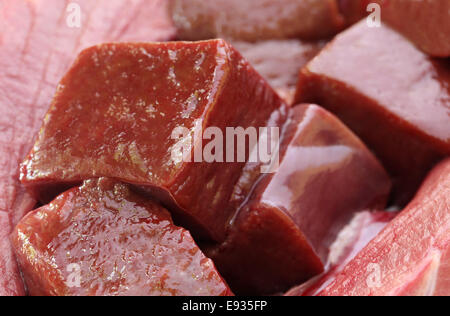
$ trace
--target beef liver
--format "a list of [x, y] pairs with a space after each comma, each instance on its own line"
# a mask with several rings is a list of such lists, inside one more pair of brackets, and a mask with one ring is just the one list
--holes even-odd
[[447, 159], [435, 168], [428, 177], [413, 201], [372, 241], [344, 269], [329, 286], [322, 291], [319, 295], [349, 295], [353, 296], [370, 295], [450, 295], [450, 289], [449, 271], [450, 261], [450, 161]]
[[[22, 165], [22, 183], [34, 191], [41, 199], [53, 193], [55, 186], [70, 185], [92, 177], [107, 176], [141, 186], [160, 199], [180, 216], [183, 222], [200, 236], [219, 241], [223, 239], [228, 223], [234, 211], [228, 204], [234, 186], [246, 162], [224, 162], [228, 153], [225, 147], [222, 154], [223, 162], [208, 163], [202, 156], [199, 162], [194, 155], [196, 147], [203, 151], [203, 145], [196, 138], [188, 145], [188, 138], [194, 134], [202, 136], [201, 128], [216, 127], [221, 129], [224, 136], [226, 127], [262, 127], [267, 125], [274, 111], [285, 105], [279, 97], [237, 52], [222, 39], [193, 43], [181, 42], [138, 44], [106, 44], [85, 50], [62, 80], [33, 150]], [[190, 134], [180, 139], [171, 137], [178, 127], [186, 127]], [[183, 158], [179, 149], [180, 145], [187, 147]]]
[[291, 38], [308, 39], [323, 39], [334, 35], [343, 28], [344, 21], [339, 12], [337, 2], [333, 0], [310, 0], [306, 1], [292, 0], [219, 0], [212, 1], [196, 0], [170, 0], [171, 15], [178, 30], [177, 36], [184, 40], [194, 40], [209, 39], [218, 37], [237, 40], [250, 41]]
[[[0, 4], [0, 121], [0, 211], [9, 213], [13, 224], [17, 223], [21, 218], [35, 206], [35, 200], [21, 186], [19, 180], [19, 164], [31, 147], [34, 136], [38, 130], [58, 82], [66, 71], [78, 52], [84, 48], [105, 41], [160, 41], [174, 38], [175, 30], [168, 15], [166, 0], [141, 0], [125, 2], [121, 0], [77, 0], [76, 4], [80, 5], [82, 17], [80, 28], [70, 28], [67, 23], [67, 1], [53, 0], [2, 0]], [[9, 252], [9, 239], [2, 235], [0, 242], [5, 250], [1, 252], [7, 263], [11, 263]], [[23, 294], [23, 289], [13, 292], [18, 295]]]
[[[81, 28], [70, 28], [66, 23], [68, 15], [66, 11], [68, 2], [57, 0], [2, 0], [0, 4], [0, 67], [1, 71], [0, 82], [0, 212], [9, 212], [13, 225], [35, 206], [36, 201], [21, 187], [19, 180], [19, 164], [30, 148], [41, 123], [57, 84], [77, 54], [82, 48], [106, 41], [146, 41], [167, 40], [174, 37], [175, 31], [167, 12], [167, 2], [163, 0], [147, 0], [129, 1], [125, 3], [121, 0], [77, 0], [76, 4], [80, 5], [82, 16]], [[2, 235], [0, 242], [6, 250], [1, 252], [7, 262], [11, 262], [8, 248], [9, 239]], [[14, 294], [24, 294], [22, 289]]]
[[271, 40], [254, 43], [246, 42], [234, 42], [233, 45], [268, 82], [285, 101], [289, 104], [293, 103], [298, 77], [301, 68], [317, 55], [325, 45], [327, 41], [320, 41], [308, 42], [296, 40]]
[[450, 1], [446, 0], [417, 0], [413, 1], [407, 0], [393, 0], [389, 1], [381, 0], [374, 0], [381, 5], [382, 11], [382, 18], [383, 20], [408, 38], [427, 54], [437, 57], [450, 57]]
[[67, 24], [68, 12], [66, 12], [68, 2], [57, 0], [39, 0], [29, 1], [3, 0], [0, 12], [0, 69], [2, 69], [0, 91], [0, 210], [12, 213], [14, 223], [34, 206], [34, 202], [20, 187], [18, 166], [31, 147], [34, 136], [38, 130], [59, 81], [81, 49], [105, 41], [161, 41], [174, 38], [175, 30], [168, 15], [166, 0], [141, 0], [126, 2], [119, 0], [76, 0], [81, 9], [81, 28], [72, 28]]
[[369, 28], [363, 21], [339, 35], [310, 63], [301, 71], [296, 98], [296, 102], [315, 102], [325, 107], [340, 118], [375, 151], [395, 180], [395, 202], [404, 205], [413, 195], [426, 174], [434, 164], [450, 153], [450, 65], [448, 60], [432, 60], [399, 34], [386, 26], [379, 28]]
[[13, 244], [27, 285], [31, 295], [181, 295], [231, 295], [229, 289], [215, 269], [212, 261], [206, 258], [194, 242], [189, 232], [174, 225], [168, 212], [153, 202], [134, 193], [129, 186], [115, 182], [110, 179], [102, 178], [97, 180], [88, 180], [80, 187], [72, 189], [57, 197], [53, 202], [27, 215], [18, 225], [13, 234]]
[[212, 247], [207, 253], [214, 259], [220, 270], [237, 294], [271, 294], [285, 290], [323, 271], [323, 264], [327, 262], [329, 247], [342, 227], [350, 220], [355, 212], [374, 207], [384, 207], [390, 191], [390, 181], [384, 169], [358, 138], [351, 133], [342, 123], [331, 114], [315, 105], [302, 105], [291, 109], [280, 151], [280, 165], [276, 173], [264, 175], [258, 182], [246, 204], [242, 207], [233, 222], [233, 228], [227, 240], [219, 247]]
[[22, 280], [11, 245], [9, 241], [9, 236], [12, 231], [9, 218], [8, 213], [0, 211], [0, 296], [21, 296], [25, 295], [25, 291]]

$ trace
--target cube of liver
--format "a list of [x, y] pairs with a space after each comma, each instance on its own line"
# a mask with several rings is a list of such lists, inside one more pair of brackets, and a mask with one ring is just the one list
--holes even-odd
[[30, 295], [210, 295], [225, 295], [230, 294], [227, 286], [215, 269], [211, 260], [207, 259], [196, 245], [188, 231], [174, 225], [169, 214], [165, 209], [133, 192], [128, 185], [122, 184], [106, 178], [95, 180], [88, 180], [82, 186], [70, 190], [57, 197], [53, 202], [27, 215], [18, 225], [13, 234], [13, 243]]
[[270, 40], [255, 43], [247, 42], [234, 42], [233, 45], [266, 80], [275, 90], [288, 104], [292, 104], [294, 97], [299, 73], [300, 69], [316, 56], [325, 45], [327, 41], [320, 41], [308, 42], [296, 40]]
[[381, 5], [382, 11], [382, 20], [404, 35], [408, 38], [421, 49], [429, 55], [437, 57], [450, 57], [450, 1], [446, 0], [415, 0], [417, 1], [403, 0], [388, 1], [382, 0], [374, 0]]
[[[233, 210], [227, 206], [234, 185], [240, 175], [245, 162], [223, 163], [219, 162], [209, 163], [202, 158], [200, 163], [194, 156], [194, 151], [204, 149], [198, 137], [193, 137], [210, 126], [220, 128], [225, 136], [225, 127], [257, 127], [266, 126], [274, 111], [285, 105], [281, 99], [234, 49], [221, 39], [195, 43], [106, 44], [90, 48], [81, 53], [74, 65], [62, 80], [34, 147], [22, 166], [21, 181], [42, 199], [47, 200], [62, 189], [94, 177], [110, 177], [141, 186], [174, 210], [180, 220], [202, 237], [219, 240], [223, 237], [229, 218], [233, 216]], [[190, 133], [179, 138], [172, 135], [180, 127], [185, 127]], [[185, 150], [183, 157], [180, 150], [182, 146]]]
[[21, 275], [12, 248], [9, 237], [12, 230], [8, 213], [0, 211], [0, 282], [0, 296], [25, 296], [25, 291]]
[[378, 295], [450, 295], [450, 289], [449, 269], [450, 263], [450, 160], [447, 159], [435, 168], [428, 177], [414, 200], [364, 249], [351, 261], [329, 286], [322, 291], [319, 295], [348, 295], [353, 296]]
[[310, 0], [306, 1], [298, 0], [217, 0], [213, 1], [195, 0], [171, 0], [170, 5], [171, 14], [178, 31], [178, 39], [189, 40], [197, 40], [221, 37], [222, 38], [249, 41], [257, 41], [261, 40], [294, 38], [305, 39], [323, 39], [334, 35], [342, 29], [344, 22], [343, 18], [340, 14], [336, 0]]
[[263, 176], [254, 189], [251, 196], [234, 220], [233, 227], [227, 240], [219, 247], [210, 249], [208, 253], [213, 259], [231, 287], [237, 294], [271, 294], [288, 289], [322, 272], [327, 259], [329, 247], [342, 227], [351, 219], [354, 213], [373, 207], [384, 207], [390, 191], [390, 179], [380, 164], [359, 139], [331, 114], [315, 105], [302, 105], [291, 109], [280, 151], [280, 164], [276, 173]]
[[450, 63], [446, 60], [433, 60], [419, 50], [407, 40], [387, 26], [379, 28], [370, 28], [362, 21], [339, 35], [312, 61], [301, 70], [296, 98], [296, 102], [316, 102], [335, 114], [359, 136], [378, 156], [393, 177], [395, 183], [394, 202], [403, 205], [409, 201], [432, 166], [450, 153]]

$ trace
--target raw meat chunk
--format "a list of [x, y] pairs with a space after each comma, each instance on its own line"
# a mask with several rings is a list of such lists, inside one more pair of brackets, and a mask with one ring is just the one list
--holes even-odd
[[324, 273], [289, 291], [285, 296], [313, 296], [319, 293], [335, 279], [344, 268], [372, 239], [376, 237], [397, 214], [396, 212], [378, 211], [374, 212], [370, 211], [366, 211], [357, 214], [347, 226], [339, 233], [338, 237], [330, 248], [330, 253], [328, 262]]
[[450, 295], [450, 280], [449, 276], [450, 256], [450, 160], [447, 159], [435, 168], [428, 177], [413, 201], [366, 247], [349, 263], [330, 285], [323, 290], [319, 295], [348, 295], [352, 296], [381, 295], [446, 295]]
[[111, 295], [115, 296], [136, 295], [161, 295], [165, 296], [180, 295], [227, 295], [231, 294], [227, 286], [215, 269], [212, 261], [204, 256], [187, 231], [174, 225], [168, 212], [158, 205], [134, 193], [129, 186], [106, 178], [95, 180], [87, 180], [82, 186], [70, 190], [57, 197], [53, 202], [27, 215], [18, 225], [13, 234], [13, 243], [30, 295]]
[[231, 232], [226, 241], [218, 247], [213, 247], [208, 252], [234, 291], [240, 294], [271, 294], [285, 290], [322, 272], [328, 256], [329, 247], [342, 227], [350, 221], [354, 213], [373, 207], [384, 207], [390, 191], [390, 181], [384, 169], [358, 138], [351, 133], [341, 122], [328, 112], [315, 105], [301, 105], [291, 109], [280, 151], [280, 164], [276, 173], [264, 175], [257, 183], [250, 197], [234, 220]]
[[450, 57], [450, 1], [446, 0], [395, 0], [391, 1], [379, 0], [375, 0], [374, 2], [381, 4], [382, 20], [407, 37], [421, 49], [429, 55], [437, 57]]
[[301, 68], [317, 55], [325, 45], [327, 41], [306, 42], [295, 40], [273, 40], [269, 41], [263, 41], [255, 43], [245, 42], [234, 42], [233, 45], [268, 82], [276, 91], [288, 104], [292, 104], [294, 97], [299, 73]]
[[[31, 210], [35, 203], [20, 186], [18, 166], [32, 146], [34, 136], [37, 132], [50, 103], [57, 84], [81, 49], [106, 41], [122, 42], [127, 41], [164, 41], [174, 38], [175, 30], [168, 13], [167, 0], [98, 0], [94, 1], [88, 0], [65, 1], [57, 0], [1, 0], [0, 19], [0, 182], [0, 210], [11, 214], [11, 219], [14, 224], [25, 214]], [[80, 27], [71, 27], [70, 21], [74, 3], [79, 6], [81, 17]]]
[[251, 41], [277, 39], [296, 38], [309, 40], [314, 39], [323, 39], [334, 35], [342, 29], [344, 21], [339, 12], [337, 2], [333, 0], [217, 0], [213, 1], [195, 0], [170, 0], [170, 8], [173, 20], [178, 30], [178, 38], [185, 40], [195, 40], [208, 39], [220, 37], [228, 39]]
[[410, 200], [429, 170], [444, 157], [450, 154], [450, 64], [448, 60], [433, 60], [419, 50], [407, 40], [387, 26], [379, 28], [370, 28], [362, 21], [339, 35], [312, 61], [301, 70], [296, 98], [296, 102], [313, 102], [323, 106], [335, 114], [359, 136], [375, 152], [394, 179], [394, 201], [401, 207]]
[[[234, 209], [229, 206], [229, 201], [234, 185], [240, 177], [245, 162], [228, 162], [229, 148], [217, 153], [222, 156], [211, 163], [202, 154], [206, 142], [202, 142], [203, 131], [210, 127], [219, 128], [225, 136], [227, 128], [265, 127], [272, 117], [272, 112], [286, 105], [267, 84], [233, 48], [221, 39], [192, 43], [183, 42], [136, 44], [106, 44], [90, 48], [81, 53], [74, 65], [61, 82], [36, 143], [31, 153], [22, 165], [21, 183], [34, 191], [42, 199], [54, 195], [55, 186], [70, 185], [94, 177], [110, 177], [138, 185], [160, 199], [180, 217], [182, 222], [202, 237], [219, 241], [223, 238], [230, 218], [234, 215]], [[254, 149], [247, 145], [247, 153]]]

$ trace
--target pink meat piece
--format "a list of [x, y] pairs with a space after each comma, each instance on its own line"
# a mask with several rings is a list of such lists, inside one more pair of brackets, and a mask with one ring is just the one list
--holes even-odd
[[344, 27], [344, 17], [340, 14], [337, 0], [208, 0], [168, 0], [170, 11], [178, 31], [177, 37], [182, 40], [199, 40], [215, 38], [221, 38], [248, 41], [252, 42], [261, 40], [295, 38], [306, 40], [312, 40], [328, 38], [333, 36]]
[[0, 97], [0, 193], [0, 210], [7, 211], [14, 210], [14, 206], [24, 205], [16, 202], [17, 197], [24, 198], [18, 182], [18, 165], [29, 150], [44, 115], [48, 108], [58, 82], [81, 50], [89, 46], [108, 41], [161, 41], [173, 38], [175, 32], [168, 15], [165, 0], [101, 0], [97, 1], [81, 0], [76, 2], [81, 8], [81, 28], [70, 28], [67, 23], [71, 11], [66, 11], [71, 1], [51, 0], [4, 0], [0, 12]]
[[25, 295], [25, 291], [22, 280], [14, 254], [9, 240], [9, 236], [11, 232], [11, 227], [9, 218], [7, 213], [0, 211], [0, 296], [21, 296]]
[[386, 295], [390, 296], [417, 295], [450, 295], [450, 159], [447, 159], [436, 167], [428, 177], [413, 201], [374, 239], [338, 274], [333, 282], [318, 294], [324, 296], [375, 296]]
[[376, 211], [378, 212], [365, 211], [355, 215], [353, 219], [340, 233], [337, 239], [331, 247], [329, 259], [327, 265], [326, 272], [295, 288], [286, 293], [286, 296], [314, 296], [328, 286], [343, 269], [372, 239], [376, 237], [397, 214], [394, 212]]

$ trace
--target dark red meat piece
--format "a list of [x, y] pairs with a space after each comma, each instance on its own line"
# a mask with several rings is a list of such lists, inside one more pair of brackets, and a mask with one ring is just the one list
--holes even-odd
[[431, 56], [440, 57], [450, 57], [450, 1], [446, 0], [377, 0], [372, 1], [381, 4], [382, 20], [404, 35], [425, 52]]
[[234, 42], [233, 45], [268, 82], [275, 90], [288, 104], [292, 104], [294, 97], [300, 69], [316, 56], [325, 45], [326, 41], [307, 42], [296, 40], [272, 40], [270, 41], [263, 41], [255, 43], [245, 42]]
[[[160, 199], [180, 216], [183, 222], [203, 237], [219, 240], [224, 236], [229, 220], [234, 214], [234, 208], [228, 205], [234, 186], [240, 176], [245, 162], [221, 162], [209, 163], [202, 157], [201, 162], [195, 162], [194, 150], [203, 148], [195, 134], [202, 136], [202, 130], [211, 126], [220, 128], [224, 136], [226, 127], [262, 127], [267, 125], [274, 111], [286, 105], [241, 56], [232, 47], [221, 39], [194, 43], [181, 42], [138, 44], [106, 44], [85, 50], [62, 80], [33, 150], [22, 165], [22, 183], [34, 191], [42, 199], [53, 192], [55, 186], [68, 185], [94, 177], [107, 176], [138, 185]], [[190, 135], [172, 137], [174, 132], [181, 127], [188, 129]], [[225, 147], [221, 159], [226, 160], [227, 151]], [[181, 145], [185, 146], [184, 157], [180, 153]]]
[[[225, 242], [219, 247], [212, 248], [208, 253], [214, 259], [220, 270], [237, 294], [272, 294], [286, 289], [322, 272], [328, 257], [329, 247], [342, 227], [351, 219], [354, 213], [372, 207], [384, 207], [390, 191], [390, 181], [384, 169], [358, 138], [351, 133], [342, 123], [331, 114], [315, 105], [302, 105], [291, 109], [280, 151], [280, 165], [276, 173], [264, 175], [257, 183], [249, 199], [241, 209], [233, 222], [233, 229]], [[243, 181], [249, 178], [245, 175]]]
[[297, 102], [315, 102], [334, 113], [355, 132], [370, 148], [374, 150], [394, 179], [394, 201], [401, 205], [406, 204], [414, 194], [429, 170], [444, 157], [450, 154], [450, 65], [448, 61], [431, 59], [399, 34], [386, 26], [379, 28], [370, 28], [362, 21], [339, 35], [312, 61], [301, 71], [296, 99]]
[[[74, 2], [81, 7], [81, 28], [70, 28], [67, 23], [68, 14], [66, 6], [75, 1], [63, 0], [1, 0], [0, 5], [0, 160], [0, 211], [9, 213], [13, 224], [17, 223], [24, 215], [32, 209], [36, 201], [20, 186], [18, 166], [30, 148], [59, 81], [81, 49], [105, 41], [160, 41], [174, 38], [175, 30], [168, 15], [166, 0], [138, 0], [134, 1], [110, 0], [78, 0]], [[9, 239], [2, 237], [1, 242], [4, 248], [9, 250]], [[9, 251], [5, 249], [4, 254], [5, 262], [10, 262]], [[14, 269], [9, 272], [11, 276], [16, 274]], [[23, 291], [16, 291], [15, 294], [23, 294]], [[7, 287], [0, 290], [9, 291]]]
[[18, 180], [18, 165], [31, 147], [34, 136], [42, 123], [42, 119], [49, 106], [57, 84], [81, 49], [106, 41], [161, 41], [173, 38], [175, 31], [168, 15], [166, 0], [138, 0], [125, 2], [121, 0], [79, 0], [75, 2], [81, 7], [81, 28], [70, 28], [67, 23], [69, 0], [3, 0], [0, 12], [0, 139], [0, 210], [14, 213], [13, 218], [15, 224], [35, 203], [29, 201], [30, 196], [24, 196]]
[[75, 188], [62, 194], [49, 204], [27, 215], [18, 225], [13, 234], [13, 243], [30, 295], [179, 295], [231, 295], [229, 289], [216, 270], [212, 261], [206, 258], [193, 240], [189, 232], [174, 225], [168, 212], [153, 202], [132, 192], [129, 186], [102, 177], [98, 180], [88, 180], [81, 187]]

